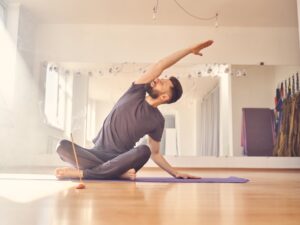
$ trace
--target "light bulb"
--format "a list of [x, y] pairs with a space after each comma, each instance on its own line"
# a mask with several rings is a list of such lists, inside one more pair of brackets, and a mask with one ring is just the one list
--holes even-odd
[[156, 12], [153, 12], [153, 16], [152, 19], [155, 20], [156, 20]]
[[155, 20], [156, 18], [157, 10], [156, 6], [154, 6], [153, 11], [153, 15], [152, 19]]
[[158, 0], [157, 0], [156, 4], [153, 8], [153, 17], [152, 15], [153, 20], [156, 20], [156, 18], [158, 10]]
[[218, 28], [219, 27], [218, 20], [218, 13], [216, 13], [215, 20], [215, 28]]
[[218, 28], [219, 25], [217, 19], [215, 22], [215, 28]]

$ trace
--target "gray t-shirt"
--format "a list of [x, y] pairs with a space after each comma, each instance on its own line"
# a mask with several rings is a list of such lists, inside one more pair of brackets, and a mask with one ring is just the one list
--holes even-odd
[[145, 101], [146, 92], [143, 84], [133, 84], [118, 101], [110, 113], [105, 120], [101, 129], [97, 136], [93, 141], [97, 150], [112, 151], [118, 153], [122, 153], [132, 149], [140, 138], [147, 134], [155, 140], [159, 142], [161, 139], [164, 127], [164, 118], [158, 109], [149, 105], [149, 103]]

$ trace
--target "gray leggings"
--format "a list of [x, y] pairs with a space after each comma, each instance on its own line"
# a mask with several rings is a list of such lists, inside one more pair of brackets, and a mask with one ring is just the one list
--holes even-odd
[[[104, 151], [93, 149], [87, 149], [75, 144], [75, 146], [79, 164], [79, 168], [83, 171], [83, 178], [88, 179], [106, 179], [117, 178], [128, 170], [133, 168], [136, 172], [143, 167], [150, 157], [151, 153], [149, 147], [146, 145], [141, 145], [126, 152], [121, 154], [114, 154], [108, 153]], [[69, 163], [76, 168], [76, 163], [72, 147], [72, 143], [67, 140], [61, 140], [57, 147], [57, 152], [62, 160]]]

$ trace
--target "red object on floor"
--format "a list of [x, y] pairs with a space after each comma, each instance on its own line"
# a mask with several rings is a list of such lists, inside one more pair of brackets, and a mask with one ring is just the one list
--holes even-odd
[[79, 183], [76, 187], [76, 189], [85, 189], [86, 188], [85, 184], [81, 183]]

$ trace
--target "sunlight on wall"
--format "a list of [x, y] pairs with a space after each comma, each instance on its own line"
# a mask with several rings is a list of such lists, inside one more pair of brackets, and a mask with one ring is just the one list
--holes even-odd
[[34, 155], [40, 154], [46, 151], [45, 128], [43, 119], [44, 115], [40, 108], [39, 100], [41, 92], [37, 84], [37, 80], [33, 75], [33, 70], [31, 62], [34, 57], [34, 50], [28, 47], [28, 41], [34, 42], [30, 35], [25, 32], [27, 27], [26, 23], [21, 26], [19, 25], [20, 15], [20, 9], [18, 4], [8, 8], [6, 23], [0, 21], [0, 66], [1, 70], [0, 75], [0, 81], [1, 85], [0, 94], [0, 142], [2, 146], [1, 151], [1, 167], [23, 165], [33, 165]]

